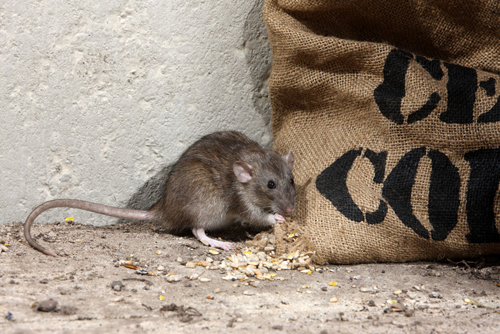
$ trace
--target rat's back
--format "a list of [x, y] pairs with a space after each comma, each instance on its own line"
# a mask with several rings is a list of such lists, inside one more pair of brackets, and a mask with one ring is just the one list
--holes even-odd
[[159, 221], [163, 223], [163, 227], [172, 230], [190, 229], [194, 227], [201, 227], [208, 229], [222, 227], [230, 217], [225, 217], [237, 193], [234, 184], [236, 180], [233, 170], [233, 164], [245, 155], [264, 151], [258, 144], [239, 132], [229, 131], [214, 133], [204, 136], [187, 149], [172, 168], [168, 178], [162, 198], [153, 208], [160, 217]]

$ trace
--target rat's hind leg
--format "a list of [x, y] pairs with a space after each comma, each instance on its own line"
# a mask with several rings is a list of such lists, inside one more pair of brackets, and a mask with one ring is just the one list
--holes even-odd
[[211, 247], [218, 248], [225, 250], [230, 250], [234, 248], [234, 244], [213, 239], [207, 236], [205, 232], [204, 228], [193, 228], [192, 231], [196, 238], [202, 242], [203, 243], [208, 243]]

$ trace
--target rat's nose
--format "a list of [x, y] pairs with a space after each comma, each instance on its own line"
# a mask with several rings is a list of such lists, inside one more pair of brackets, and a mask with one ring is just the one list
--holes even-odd
[[294, 209], [293, 207], [286, 207], [285, 211], [288, 215], [289, 214], [293, 213]]

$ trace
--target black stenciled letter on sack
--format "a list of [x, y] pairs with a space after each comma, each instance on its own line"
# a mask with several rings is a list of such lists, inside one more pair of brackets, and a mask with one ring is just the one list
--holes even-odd
[[355, 160], [361, 156], [362, 148], [348, 151], [322, 172], [317, 178], [316, 185], [319, 192], [332, 203], [339, 212], [352, 221], [359, 222], [365, 221], [369, 224], [377, 224], [383, 222], [387, 214], [389, 204], [403, 224], [410, 228], [419, 236], [426, 239], [432, 238], [437, 241], [445, 240], [457, 223], [458, 217], [460, 182], [458, 170], [451, 162], [446, 155], [436, 150], [429, 150], [427, 156], [431, 159], [432, 167], [430, 179], [428, 212], [430, 225], [434, 228], [430, 234], [413, 213], [411, 198], [412, 190], [417, 172], [418, 164], [427, 151], [425, 147], [420, 147], [409, 152], [403, 156], [384, 181], [384, 177], [387, 152], [376, 153], [368, 148], [363, 155], [374, 165], [375, 175], [373, 181], [377, 183], [383, 183], [382, 196], [387, 202], [381, 200], [378, 209], [374, 212], [364, 213], [355, 203], [348, 191], [347, 184], [347, 176]]
[[411, 228], [420, 236], [427, 239], [429, 238], [429, 233], [414, 215], [411, 202], [411, 194], [417, 172], [418, 164], [421, 158], [425, 153], [425, 147], [421, 147], [406, 153], [387, 177], [382, 190], [382, 194], [402, 222], [407, 226]]
[[[500, 118], [500, 94], [494, 106], [487, 112], [483, 114], [478, 117], [478, 123], [486, 123], [497, 122]], [[480, 82], [480, 86], [486, 90], [487, 96], [495, 96], [495, 84], [496, 80], [492, 78], [488, 79], [490, 80]]]
[[467, 203], [466, 208], [467, 212], [467, 216], [470, 232], [466, 237], [472, 243], [479, 243], [500, 242], [500, 236], [496, 228], [495, 223], [494, 201], [497, 193], [500, 181], [500, 149], [482, 149], [475, 151], [466, 153], [464, 157], [469, 162], [471, 169], [467, 191]]
[[[405, 118], [401, 111], [401, 102], [406, 93], [405, 81], [409, 66], [411, 61], [415, 61], [430, 74], [433, 80], [440, 81], [445, 76], [441, 66], [446, 67], [448, 75], [447, 90], [447, 108], [438, 118], [445, 123], [452, 124], [469, 124], [474, 122], [473, 116], [477, 89], [480, 87], [486, 90], [486, 95], [492, 97], [495, 93], [495, 79], [491, 78], [478, 83], [477, 70], [462, 66], [434, 60], [429, 60], [421, 56], [414, 57], [411, 53], [398, 49], [393, 49], [387, 56], [383, 71], [383, 81], [374, 91], [374, 99], [377, 104], [382, 115], [394, 123], [401, 125], [405, 123]], [[428, 117], [441, 100], [441, 96], [436, 92], [432, 92], [421, 108], [409, 114], [406, 122], [410, 124], [420, 121]], [[479, 116], [477, 123], [500, 122], [500, 94], [495, 104], [491, 109]]]
[[[401, 99], [405, 96], [406, 92], [405, 80], [410, 61], [414, 59], [411, 53], [398, 49], [394, 49], [389, 53], [384, 66], [383, 73], [384, 81], [374, 91], [374, 98], [382, 114], [387, 118], [397, 124], [404, 124], [404, 117], [401, 111]], [[433, 92], [429, 97], [427, 102], [419, 109], [408, 116], [408, 124], [416, 122], [427, 117], [437, 106], [441, 98], [437, 92]], [[439, 61], [434, 60], [430, 61], [423, 57], [418, 56], [417, 61], [434, 79], [439, 80], [442, 78], [443, 74]]]
[[[366, 220], [368, 224], [377, 224], [383, 221], [387, 213], [387, 204], [381, 200], [377, 211], [364, 213], [356, 204], [349, 193], [347, 186], [347, 175], [355, 160], [361, 155], [362, 148], [355, 150], [351, 150], [347, 152], [335, 161], [332, 165], [327, 168], [317, 177], [316, 186], [319, 192], [324, 196], [345, 216], [349, 219], [356, 222], [362, 222]], [[376, 153], [370, 150], [366, 150], [365, 155], [373, 165], [375, 174], [373, 181], [376, 183], [382, 183], [383, 181], [385, 170], [386, 152]]]
[[405, 79], [410, 60], [414, 56], [410, 53], [399, 49], [395, 49], [390, 52], [386, 60], [383, 70], [384, 81], [375, 89], [374, 94], [375, 101], [378, 105], [381, 112], [385, 117], [397, 124], [403, 124], [404, 120], [404, 117], [401, 113], [401, 101], [405, 94]]
[[[438, 241], [445, 240], [448, 235], [456, 225], [458, 220], [457, 212], [460, 204], [459, 196], [460, 184], [460, 179], [458, 170], [444, 154], [436, 150], [430, 150], [427, 155], [431, 160], [432, 164], [429, 189], [428, 214], [430, 223], [433, 228], [431, 235], [432, 239]], [[418, 165], [426, 150], [424, 146], [413, 150], [404, 155], [385, 180], [382, 194], [403, 224], [411, 228], [420, 236], [427, 239], [429, 238], [429, 233], [413, 213], [411, 201], [411, 194], [417, 172]]]
[[473, 122], [473, 110], [475, 99], [475, 94], [478, 87], [477, 80], [477, 73], [474, 69], [447, 63], [444, 64], [448, 70], [448, 78], [447, 87], [448, 95], [447, 110], [440, 115], [440, 119], [446, 123], [452, 123], [467, 124]]
[[428, 208], [429, 221], [434, 230], [431, 233], [432, 239], [438, 241], [445, 240], [446, 238], [456, 225], [458, 220], [458, 210], [460, 203], [459, 193], [460, 191], [460, 178], [458, 168], [452, 164], [446, 155], [436, 150], [430, 150], [427, 156], [431, 159], [432, 165], [430, 181]]

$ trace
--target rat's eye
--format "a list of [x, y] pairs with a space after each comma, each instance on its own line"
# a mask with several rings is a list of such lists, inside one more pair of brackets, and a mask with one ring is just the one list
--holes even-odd
[[271, 189], [275, 189], [276, 187], [276, 185], [274, 181], [269, 181], [267, 185], [268, 188]]
[[292, 178], [291, 177], [290, 182], [293, 186], [294, 184], [294, 179]]

